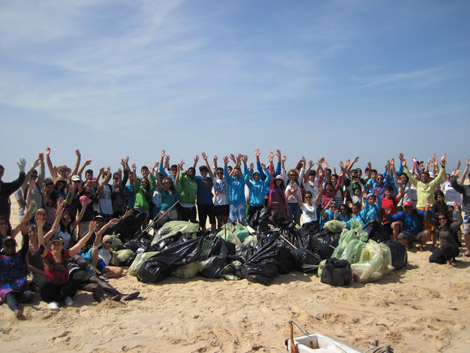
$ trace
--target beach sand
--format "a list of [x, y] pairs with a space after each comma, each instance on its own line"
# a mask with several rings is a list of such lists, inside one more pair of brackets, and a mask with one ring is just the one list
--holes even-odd
[[[122, 292], [141, 291], [141, 296], [137, 300], [121, 303], [109, 301], [99, 304], [94, 302], [90, 293], [81, 292], [75, 297], [73, 306], [55, 312], [47, 309], [47, 305], [36, 298], [32, 304], [25, 306], [26, 321], [17, 321], [6, 305], [0, 306], [0, 341], [2, 352], [252, 352], [286, 352], [284, 340], [289, 336], [288, 321], [292, 319], [308, 332], [315, 332], [336, 336], [365, 351], [371, 342], [378, 339], [380, 345], [391, 344], [395, 352], [470, 352], [470, 258], [459, 257], [455, 267], [427, 263], [430, 251], [421, 252], [409, 251], [409, 263], [406, 269], [395, 271], [375, 283], [361, 284], [355, 283], [346, 288], [334, 287], [321, 283], [319, 277], [296, 272], [278, 277], [270, 287], [246, 281], [209, 280], [197, 277], [188, 280], [169, 278], [158, 284], [143, 284], [131, 275], [109, 281]], [[13, 203], [13, 220], [17, 220], [17, 210]], [[295, 336], [302, 336], [301, 330], [294, 328]]]

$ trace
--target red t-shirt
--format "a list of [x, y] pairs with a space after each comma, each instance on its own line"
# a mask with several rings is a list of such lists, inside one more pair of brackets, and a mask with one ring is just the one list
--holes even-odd
[[46, 280], [58, 284], [65, 284], [69, 280], [68, 261], [70, 259], [69, 250], [65, 250], [62, 255], [62, 263], [57, 263], [54, 258], [52, 251], [48, 251], [47, 255], [43, 259], [44, 264], [45, 266]]

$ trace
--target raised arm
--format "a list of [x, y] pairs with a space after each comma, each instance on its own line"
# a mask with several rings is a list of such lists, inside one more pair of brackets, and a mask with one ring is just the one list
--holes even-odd
[[76, 175], [78, 172], [79, 167], [81, 162], [81, 154], [78, 148], [75, 152], [75, 153], [77, 157], [76, 162], [73, 169], [72, 174], [72, 175]]
[[62, 202], [58, 202], [55, 219], [53, 224], [51, 228], [44, 236], [44, 242], [46, 242], [50, 240], [55, 234], [58, 228], [64, 211], [64, 207]]
[[80, 169], [79, 168], [78, 174], [80, 177], [80, 179], [85, 168], [91, 164], [92, 162], [91, 160], [87, 160]]
[[51, 151], [50, 147], [47, 147], [46, 150], [46, 161], [49, 171], [50, 175], [54, 182], [57, 177], [57, 173], [53, 166], [50, 156]]
[[89, 225], [88, 233], [77, 242], [74, 246], [69, 249], [69, 253], [70, 257], [77, 255], [80, 250], [87, 242], [94, 232], [96, 228], [96, 223], [95, 221], [91, 221]]
[[214, 174], [211, 169], [210, 164], [209, 164], [207, 155], [206, 155], [204, 151], [202, 154], [202, 157], [205, 163], [208, 170], [209, 175], [211, 180], [215, 179], [214, 178]]
[[468, 173], [470, 165], [470, 159], [469, 157], [466, 161], [466, 165], [463, 173], [460, 180], [460, 184], [462, 184], [462, 186], [465, 182], [465, 179]]
[[181, 172], [183, 167], [184, 161], [181, 161], [180, 164], [177, 165], [177, 171], [174, 184], [175, 190], [177, 190], [178, 192], [179, 186], [179, 181]]

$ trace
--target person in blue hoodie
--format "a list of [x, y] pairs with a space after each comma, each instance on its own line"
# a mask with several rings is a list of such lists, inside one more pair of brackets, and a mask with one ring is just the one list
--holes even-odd
[[245, 222], [245, 203], [246, 203], [244, 191], [245, 185], [245, 181], [241, 172], [240, 165], [240, 161], [243, 160], [244, 164], [244, 173], [247, 174], [248, 173], [248, 169], [246, 165], [247, 156], [243, 156], [239, 154], [237, 158], [232, 154], [231, 157], [235, 164], [231, 173], [228, 172], [228, 167], [227, 167], [229, 159], [228, 156], [224, 157], [224, 175], [227, 182], [229, 186], [229, 201], [230, 205], [229, 222], [234, 224], [237, 220], [240, 224]]
[[249, 189], [249, 203], [248, 216], [251, 216], [263, 208], [264, 203], [265, 199], [265, 193], [266, 187], [269, 187], [271, 176], [265, 164], [260, 164], [266, 176], [267, 177], [263, 180], [259, 171], [253, 171], [253, 165], [250, 166], [250, 172], [245, 174], [245, 182]]

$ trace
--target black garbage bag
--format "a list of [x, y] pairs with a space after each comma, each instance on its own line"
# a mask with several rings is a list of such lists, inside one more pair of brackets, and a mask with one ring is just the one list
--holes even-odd
[[139, 232], [143, 223], [146, 218], [146, 213], [135, 212], [135, 213], [125, 218], [122, 218], [118, 224], [109, 228], [108, 230], [116, 234], [120, 234], [120, 237], [123, 242], [136, 237], [136, 233], [140, 233]]
[[318, 255], [322, 260], [330, 258], [334, 250], [338, 246], [340, 235], [338, 234], [329, 232], [329, 231], [325, 229], [313, 236], [309, 238], [310, 243], [309, 248], [313, 253]]
[[236, 253], [236, 247], [234, 243], [225, 240], [219, 237], [217, 237], [213, 245], [209, 256], [224, 255], [235, 255]]
[[199, 260], [201, 255], [202, 243], [205, 237], [199, 237], [188, 241], [183, 242], [168, 248], [153, 256], [146, 260], [142, 267], [139, 270], [137, 274], [139, 281], [146, 282], [157, 282], [162, 280], [167, 277], [169, 273], [177, 267]]
[[219, 255], [217, 256], [213, 256], [208, 259], [205, 264], [203, 268], [199, 273], [202, 277], [215, 279], [220, 278], [225, 266], [231, 261], [227, 255]]
[[375, 221], [370, 221], [365, 225], [364, 229], [369, 229], [369, 239], [371, 239], [379, 243], [385, 242], [391, 240], [389, 235], [385, 230], [381, 222], [374, 220]]
[[147, 252], [150, 246], [153, 236], [148, 233], [144, 232], [138, 232], [135, 236], [135, 238], [127, 241], [120, 247], [120, 251], [122, 249], [129, 249], [136, 253], [138, 249], [142, 249], [145, 252]]
[[252, 246], [248, 245], [243, 245], [238, 249], [236, 251], [236, 255], [241, 258], [242, 258], [245, 263], [249, 258], [251, 258], [255, 252], [255, 250]]
[[352, 280], [352, 271], [350, 263], [346, 260], [339, 260], [335, 258], [327, 259], [322, 271], [321, 278], [321, 282], [335, 286], [344, 286], [349, 284]]
[[408, 259], [406, 246], [401, 243], [390, 240], [383, 242], [390, 248], [392, 260], [392, 265], [395, 269], [399, 269], [405, 267]]
[[259, 263], [246, 263], [241, 266], [241, 274], [247, 279], [252, 282], [259, 283], [266, 285], [270, 285], [278, 274], [277, 265], [272, 261], [267, 261]]
[[307, 249], [303, 248], [298, 248], [298, 249], [294, 251], [298, 261], [301, 265], [302, 271], [304, 272], [315, 271], [318, 269], [318, 265], [321, 261], [321, 259], [318, 253], [314, 253]]

